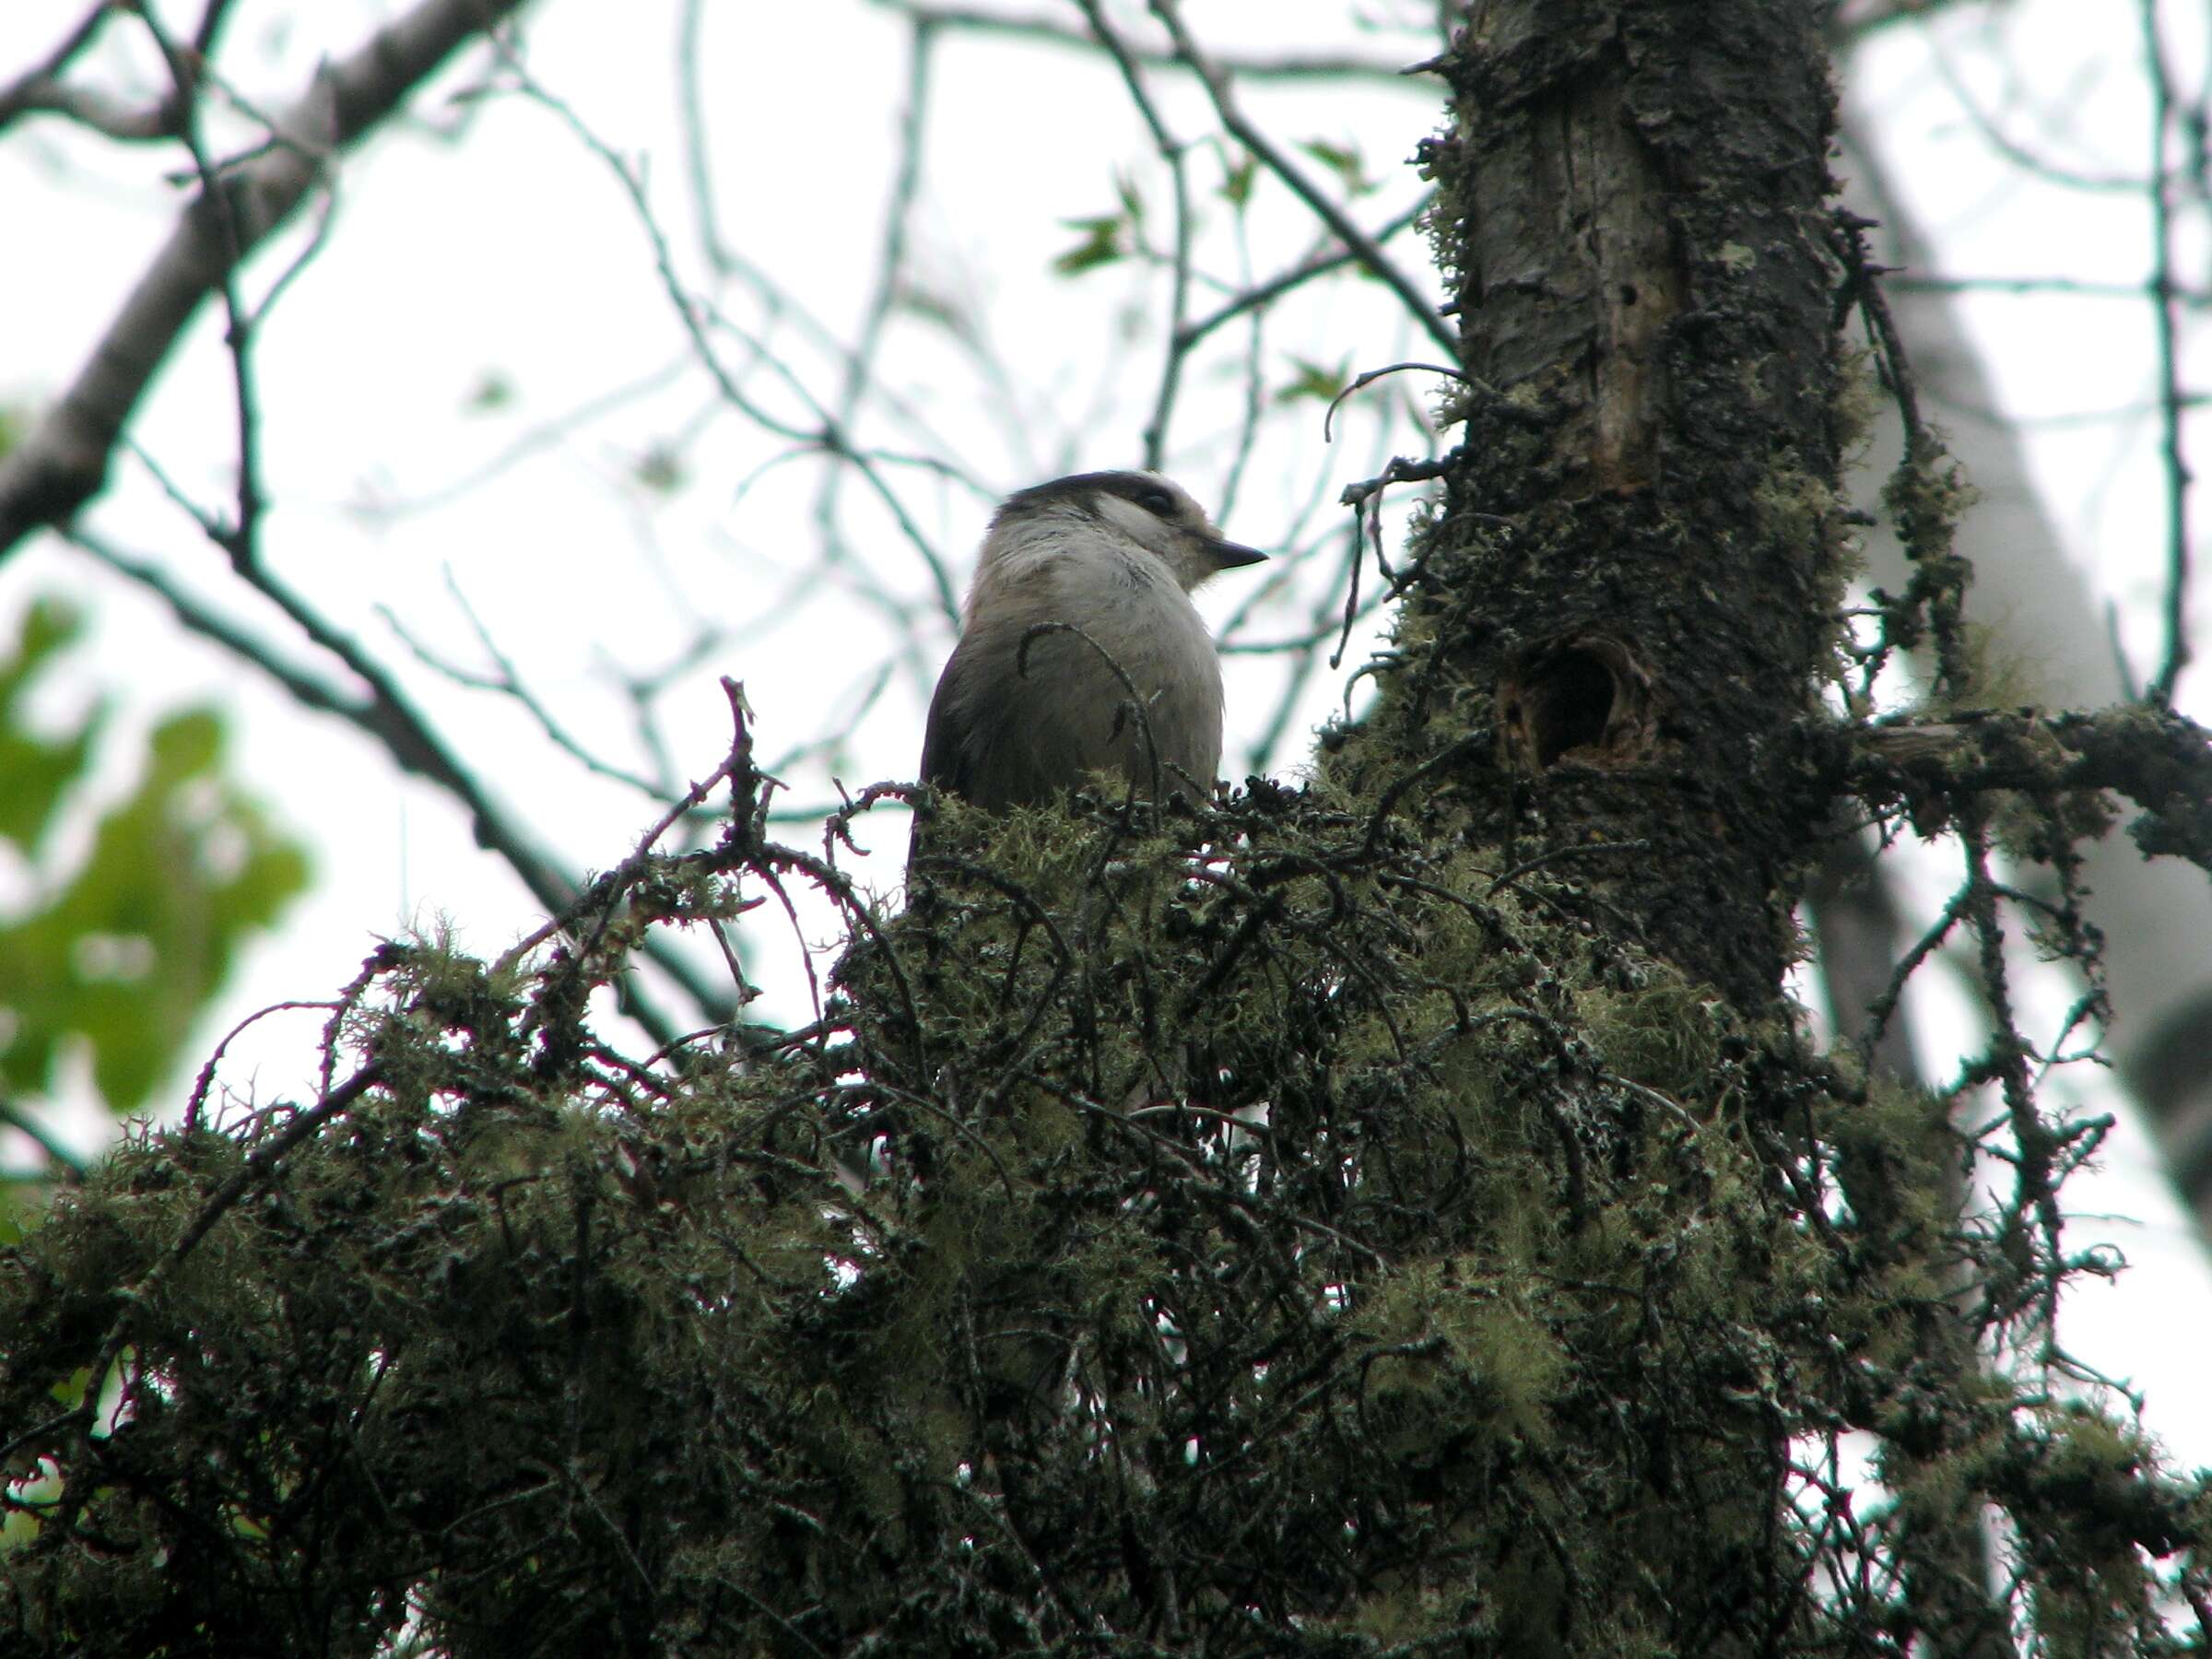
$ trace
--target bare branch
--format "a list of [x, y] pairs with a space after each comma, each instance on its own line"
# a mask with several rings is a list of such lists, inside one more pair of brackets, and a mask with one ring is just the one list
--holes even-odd
[[[70, 85], [63, 75], [96, 41], [105, 22], [126, 8], [100, 1], [40, 64], [0, 90], [0, 131], [27, 114], [55, 113], [121, 142], [142, 142], [172, 137], [191, 96], [190, 89], [174, 87], [151, 105], [135, 106], [94, 88]], [[219, 29], [229, 0], [210, 0], [195, 36], [196, 54], [204, 56]]]
[[1440, 315], [1435, 302], [1285, 153], [1242, 114], [1233, 100], [1229, 72], [1201, 51], [1184, 25], [1175, 0], [1151, 0], [1151, 9], [1168, 29], [1180, 56], [1201, 77], [1223, 127], [1255, 156], [1325, 223], [1341, 242], [1354, 253], [1362, 268], [1392, 288], [1430, 338], [1456, 360], [1460, 343]]
[[1191, 283], [1194, 223], [1186, 163], [1187, 146], [1172, 136], [1144, 83], [1141, 71], [1129, 47], [1109, 23], [1098, 0], [1081, 0], [1084, 14], [1096, 36], [1113, 61], [1171, 177], [1175, 205], [1174, 233], [1167, 349], [1153, 408], [1143, 433], [1145, 465], [1156, 470], [1164, 465], [1168, 429], [1181, 382], [1182, 366], [1193, 343], [1186, 331]]
[[[730, 322], [711, 302], [688, 290], [676, 267], [674, 253], [649, 201], [643, 182], [626, 159], [586, 124], [567, 102], [541, 85], [510, 54], [503, 60], [524, 93], [556, 116], [588, 151], [613, 173], [649, 242], [665, 292], [699, 359], [724, 399], [765, 430], [823, 452], [853, 466], [885, 506], [929, 574], [937, 606], [947, 618], [958, 618], [960, 609], [947, 565], [884, 476], [876, 455], [855, 444], [848, 431], [787, 366]], [[811, 429], [777, 418], [748, 394], [712, 346], [708, 323], [731, 333], [754, 347], [760, 361], [805, 402], [818, 424]]]
[[[911, 29], [905, 108], [899, 127], [897, 168], [886, 210], [875, 286], [856, 341], [845, 358], [843, 381], [830, 425], [847, 432], [853, 430], [863, 405], [878, 383], [877, 360], [886, 327], [903, 289], [913, 206], [919, 194], [928, 129], [935, 29], [934, 24], [919, 19]], [[826, 555], [834, 563], [848, 557], [837, 511], [845, 476], [844, 457], [833, 449], [817, 494], [814, 513]], [[704, 204], [703, 149], [696, 122], [692, 148], [699, 182], [693, 193]], [[711, 230], [711, 218], [701, 221]]]
[[[296, 665], [288, 665], [267, 645], [194, 599], [156, 570], [78, 529], [70, 538], [100, 559], [159, 595], [188, 628], [233, 652], [241, 661], [270, 676], [304, 706], [333, 713], [375, 741], [401, 770], [433, 784], [466, 813], [477, 841], [512, 868], [547, 913], [559, 913], [574, 902], [582, 887], [493, 795], [489, 789], [415, 705], [396, 678], [369, 651], [265, 572], [243, 572], [258, 590], [278, 606], [320, 648], [344, 665], [362, 688], [339, 690]], [[726, 999], [698, 973], [687, 958], [662, 944], [648, 941], [647, 955], [712, 1018], [727, 1018]], [[628, 1008], [662, 1041], [677, 1026], [640, 1002]]]
[[444, 658], [416, 634], [392, 607], [380, 604], [375, 611], [420, 663], [463, 688], [501, 695], [517, 703], [555, 747], [595, 775], [619, 783], [662, 805], [669, 792], [658, 782], [596, 754], [564, 725], [524, 678], [511, 656], [500, 646], [488, 625], [448, 569], [445, 586], [494, 668], [491, 673], [474, 671]]
[[[0, 1095], [0, 1129], [11, 1129], [22, 1134], [38, 1147], [51, 1167], [37, 1177], [42, 1182], [58, 1171], [63, 1181], [73, 1183], [83, 1179], [90, 1161], [72, 1149], [43, 1124], [35, 1112], [6, 1097]], [[0, 1176], [0, 1180], [11, 1180], [15, 1177]]]
[[[917, 23], [1002, 35], [1086, 52], [1096, 50], [1097, 42], [1090, 35], [1048, 16], [1003, 14], [978, 7], [922, 4], [910, 0], [872, 0], [873, 4], [911, 17]], [[1354, 80], [1403, 88], [1408, 86], [1403, 65], [1349, 54], [1289, 53], [1269, 56], [1252, 54], [1226, 55], [1217, 61], [1237, 75], [1254, 79], [1301, 80]], [[1131, 57], [1148, 66], [1172, 66], [1185, 62], [1178, 53], [1131, 45]]]
[[[1205, 316], [1186, 323], [1179, 332], [1179, 338], [1184, 346], [1193, 345], [1222, 325], [1253, 310], [1263, 308], [1312, 280], [1358, 262], [1359, 256], [1355, 249], [1340, 245], [1305, 259], [1274, 277], [1239, 293]], [[1432, 194], [1427, 194], [1387, 223], [1371, 238], [1373, 244], [1381, 247], [1413, 224], [1430, 204]]]
[[268, 239], [315, 186], [328, 159], [373, 130], [461, 46], [517, 10], [525, 0], [424, 0], [411, 11], [377, 31], [351, 54], [322, 65], [307, 90], [273, 118], [277, 142], [221, 171], [221, 188], [229, 210], [218, 213], [204, 192], [184, 208], [174, 229], [65, 392], [0, 463], [0, 559], [35, 529], [65, 523], [103, 488], [115, 446], [145, 391], [194, 316], [233, 267], [231, 237], [241, 259]]
[[2164, 607], [2165, 643], [2160, 665], [2147, 692], [2158, 703], [2171, 703], [2177, 681], [2192, 657], [2185, 623], [2191, 536], [2189, 516], [2192, 474], [2184, 453], [2183, 412], [2186, 401], [2182, 384], [2181, 348], [2173, 295], [2175, 259], [2171, 188], [2167, 168], [2168, 135], [2175, 118], [2173, 91], [2159, 31], [2157, 0], [2139, 0], [2146, 64], [2153, 112], [2149, 176], [2146, 187], [2153, 225], [2152, 312], [2156, 331], [2167, 541]]

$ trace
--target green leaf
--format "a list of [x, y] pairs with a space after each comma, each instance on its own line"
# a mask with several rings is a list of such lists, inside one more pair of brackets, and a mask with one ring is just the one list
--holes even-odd
[[1072, 276], [1121, 260], [1128, 251], [1124, 244], [1124, 232], [1127, 222], [1122, 214], [1061, 221], [1066, 228], [1083, 232], [1084, 240], [1074, 248], [1054, 258], [1053, 268], [1059, 275]]
[[1356, 197], [1371, 194], [1378, 187], [1366, 174], [1363, 160], [1356, 146], [1340, 146], [1325, 140], [1315, 139], [1302, 142], [1300, 147], [1335, 175], [1349, 195]]
[[517, 389], [513, 381], [503, 370], [487, 367], [481, 373], [476, 384], [463, 400], [464, 412], [474, 414], [494, 413], [509, 407], [516, 400]]
[[93, 741], [105, 713], [99, 706], [72, 730], [54, 739], [24, 729], [19, 704], [23, 692], [52, 657], [74, 641], [81, 631], [81, 618], [65, 603], [41, 598], [26, 613], [15, 648], [0, 668], [0, 835], [28, 856], [33, 855], [69, 784], [86, 772]]
[[1132, 175], [1117, 171], [1115, 178], [1116, 194], [1122, 207], [1123, 216], [1133, 229], [1141, 230], [1145, 217], [1145, 206]]
[[1233, 207], [1241, 211], [1249, 204], [1258, 174], [1257, 158], [1250, 151], [1241, 151], [1238, 159], [1226, 168], [1224, 180], [1218, 193]]
[[148, 738], [148, 749], [152, 771], [148, 784], [171, 786], [212, 768], [221, 754], [222, 735], [219, 720], [212, 709], [201, 708], [183, 711], [158, 725]]
[[[44, 896], [0, 928], [0, 1086], [23, 1094], [51, 1089], [56, 1063], [71, 1043], [81, 1042], [89, 1050], [93, 1078], [111, 1112], [135, 1112], [172, 1067], [250, 931], [270, 925], [310, 879], [306, 856], [223, 771], [223, 727], [216, 711], [202, 706], [172, 713], [149, 734], [135, 790], [100, 817], [88, 852], [73, 869], [33, 868], [34, 891]], [[91, 769], [91, 724], [60, 745], [21, 733], [13, 700], [30, 672], [76, 638], [79, 623], [63, 607], [41, 604], [28, 618], [17, 656], [0, 671], [0, 818], [28, 830], [27, 851], [52, 811], [52, 802]]]
[[641, 453], [633, 465], [632, 474], [639, 485], [648, 490], [664, 495], [672, 494], [681, 488], [688, 477], [680, 453], [666, 443], [654, 443]]
[[1351, 371], [1348, 357], [1340, 366], [1333, 368], [1294, 356], [1290, 360], [1298, 371], [1295, 377], [1276, 391], [1275, 401], [1279, 405], [1303, 400], [1315, 400], [1329, 404], [1336, 399], [1349, 383]]

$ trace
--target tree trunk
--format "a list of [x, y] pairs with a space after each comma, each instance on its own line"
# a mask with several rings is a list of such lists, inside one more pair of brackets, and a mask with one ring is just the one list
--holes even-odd
[[[1477, 0], [1462, 47], [1441, 67], [1453, 91], [1452, 129], [1424, 157], [1439, 188], [1439, 250], [1463, 324], [1465, 431], [1439, 514], [1413, 553], [1396, 653], [1368, 725], [1327, 772], [1351, 794], [1389, 792], [1409, 767], [1450, 757], [1404, 808], [1430, 843], [1470, 842], [1478, 861], [1623, 960], [1656, 957], [1726, 1004], [1736, 1039], [1786, 1024], [1779, 1005], [1795, 900], [1822, 819], [1798, 767], [1794, 734], [1813, 712], [1844, 577], [1845, 515], [1837, 493], [1841, 431], [1832, 323], [1837, 272], [1824, 217], [1833, 109], [1819, 41], [1803, 7], [1761, 3], [1660, 6]], [[1642, 1630], [1679, 1652], [1752, 1652], [1796, 1621], [1803, 1569], [1775, 1535], [1788, 1455], [1774, 1407], [1729, 1342], [1701, 1352], [1619, 1334], [1619, 1349], [1580, 1353], [1576, 1382], [1552, 1403], [1587, 1498], [1583, 1524], [1624, 1529], [1634, 1587], [1600, 1565], [1612, 1551], [1583, 1532], [1568, 1553], [1611, 1590], [1617, 1624], [1573, 1610], [1574, 1571], [1502, 1621], [1530, 1643], [1549, 1615], [1562, 1653], [1605, 1650], [1599, 1629]], [[1596, 1207], [1572, 1222], [1554, 1274], [1597, 1236], [1697, 1230], [1712, 1194], [1691, 1185], [1667, 1220]], [[1649, 1150], [1592, 1113], [1571, 1130], [1617, 1174]], [[1640, 1277], [1648, 1306], [1664, 1306], [1686, 1288], [1663, 1270]], [[1654, 1399], [1654, 1381], [1698, 1374], [1697, 1399]], [[1747, 1272], [1774, 1244], [1754, 1223], [1738, 1242]]]
[[1467, 744], [1465, 773], [1483, 785], [1482, 824], [1504, 850], [1572, 866], [1628, 932], [1757, 1018], [1776, 999], [1809, 824], [1790, 769], [1791, 730], [1811, 712], [1842, 576], [1831, 307], [1836, 277], [1821, 217], [1832, 112], [1822, 63], [1795, 6], [1476, 5], [1465, 53], [1448, 68], [1457, 95], [1453, 134], [1430, 151], [1446, 232], [1441, 247], [1466, 330], [1467, 433], [1411, 613], [1424, 653], [1381, 723], [1473, 716], [1496, 742]]
[[[416, 1636], [446, 1653], [1541, 1655], [1969, 1653], [1994, 1620], [1955, 1543], [1993, 1505], [2017, 1547], [2006, 1605], [2083, 1654], [2150, 1644], [2166, 1602], [2208, 1592], [2144, 1564], [2206, 1543], [2205, 1492], [2165, 1480], [2126, 1426], [1973, 1367], [1949, 1300], [1963, 1269], [1991, 1332], [2032, 1315], [2061, 1280], [2050, 1173], [2079, 1141], [2037, 1118], [2016, 1049], [1992, 1051], [2023, 1189], [1976, 1239], [1917, 1201], [1958, 1148], [1924, 1104], [1812, 1050], [1781, 994], [1795, 900], [1863, 734], [1820, 713], [1848, 562], [1837, 462], [1851, 426], [1834, 330], [1864, 273], [1826, 203], [1831, 104], [1814, 8], [1786, 0], [1480, 0], [1438, 70], [1453, 90], [1450, 128], [1424, 149], [1464, 340], [1463, 444], [1437, 468], [1443, 499], [1386, 568], [1402, 606], [1370, 717], [1327, 735], [1311, 788], [1254, 787], [1210, 806], [1091, 799], [995, 817], [944, 801], [901, 916], [879, 912], [828, 857], [777, 842], [737, 688], [729, 832], [710, 855], [632, 859], [597, 884], [558, 949], [489, 969], [429, 947], [384, 947], [345, 996], [323, 1100], [128, 1147], [0, 1263], [0, 1427], [25, 1537], [0, 1554], [10, 1654], [200, 1651], [376, 1654]], [[654, 927], [725, 920], [805, 882], [842, 906], [855, 936], [815, 1024], [625, 1058], [590, 1027], [592, 1000]], [[1894, 490], [1939, 620], [1963, 576], [1941, 547], [1948, 493], [1922, 452]], [[1886, 1494], [1849, 1461], [1865, 1433]]]

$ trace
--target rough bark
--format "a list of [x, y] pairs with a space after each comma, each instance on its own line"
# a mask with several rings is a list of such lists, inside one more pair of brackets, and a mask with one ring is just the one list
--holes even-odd
[[[1439, 189], [1440, 253], [1463, 324], [1465, 430], [1435, 524], [1421, 545], [1381, 704], [1333, 773], [1355, 792], [1438, 744], [1453, 758], [1418, 815], [1465, 811], [1463, 833], [1511, 870], [1543, 869], [1557, 901], [1595, 931], [1670, 961], [1755, 1024], [1776, 1008], [1798, 886], [1817, 833], [1817, 794], [1802, 786], [1795, 735], [1812, 709], [1841, 577], [1839, 382], [1830, 347], [1835, 272], [1822, 219], [1832, 106], [1819, 39], [1799, 8], [1759, 4], [1657, 6], [1477, 0], [1461, 47], [1439, 66], [1453, 90], [1452, 128], [1424, 157]], [[1637, 1529], [1655, 1629], [1685, 1651], [1748, 1652], [1792, 1623], [1794, 1570], [1768, 1551], [1784, 1457], [1771, 1424], [1720, 1411], [1685, 1428], [1645, 1417], [1612, 1490]], [[1559, 1406], [1574, 1432], [1603, 1442], [1629, 1403], [1601, 1385]], [[1698, 1509], [1700, 1535], [1687, 1548], [1671, 1521], [1686, 1501]]]
[[1809, 851], [1806, 799], [1791, 778], [1792, 731], [1812, 707], [1840, 580], [1836, 372], [1829, 346], [1834, 276], [1821, 217], [1832, 108], [1821, 59], [1795, 7], [1478, 4], [1465, 50], [1446, 66], [1455, 92], [1453, 133], [1430, 151], [1448, 233], [1441, 248], [1466, 331], [1467, 429], [1407, 633], [1437, 643], [1382, 717], [1416, 724], [1470, 697], [1495, 704], [1494, 743], [1470, 747], [1462, 775], [1483, 787], [1485, 828], [1528, 856], [1564, 855], [1657, 951], [1753, 1010], [1776, 995], [1798, 866]]
[[[1794, 886], [1838, 794], [1878, 783], [1937, 812], [1967, 765], [2002, 782], [2066, 747], [2034, 721], [1895, 739], [1830, 729], [1815, 709], [1841, 584], [1841, 431], [1825, 161], [1830, 109], [1812, 8], [1773, 0], [1481, 0], [1451, 54], [1452, 126], [1428, 151], [1470, 377], [1441, 505], [1391, 565], [1403, 608], [1371, 718], [1331, 735], [1310, 789], [1261, 784], [1209, 806], [1089, 799], [994, 817], [944, 802], [903, 914], [886, 915], [826, 856], [777, 842], [740, 698], [726, 838], [706, 855], [632, 858], [563, 918], [565, 944], [484, 967], [428, 947], [380, 951], [334, 1017], [324, 1097], [131, 1147], [0, 1265], [0, 1453], [39, 1472], [25, 1545], [0, 1559], [11, 1652], [138, 1654], [178, 1629], [228, 1650], [376, 1654], [418, 1629], [442, 1652], [1224, 1655], [1891, 1654], [1969, 1651], [1992, 1616], [1959, 1560], [1909, 1547], [1994, 1506], [2018, 1547], [2005, 1612], [2082, 1653], [2155, 1649], [2171, 1599], [2208, 1594], [2200, 1571], [2145, 1566], [2206, 1543], [2205, 1487], [2167, 1480], [2127, 1425], [2053, 1399], [2042, 1379], [1965, 1378], [1950, 1302], [1958, 1265], [1994, 1331], [2057, 1294], [2049, 1171], [2085, 1143], [2006, 1093], [2024, 1191], [1978, 1239], [1920, 1202], [1957, 1147], [1924, 1107], [1812, 1051], [1780, 999]], [[815, 1024], [627, 1059], [592, 1028], [593, 998], [655, 928], [727, 920], [804, 882], [841, 906], [855, 937]], [[1841, 1447], [1867, 1434], [1896, 1507], [1872, 1514]]]

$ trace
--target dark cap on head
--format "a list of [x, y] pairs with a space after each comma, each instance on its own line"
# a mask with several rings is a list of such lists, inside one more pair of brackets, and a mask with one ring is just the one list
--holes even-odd
[[1105, 470], [1071, 475], [1030, 487], [1007, 498], [994, 516], [994, 527], [1010, 518], [1061, 505], [1088, 510], [1101, 494], [1115, 496], [1133, 504], [1168, 524], [1195, 535], [1218, 570], [1229, 570], [1265, 560], [1266, 553], [1223, 538], [1198, 503], [1180, 487], [1155, 474], [1132, 470]]
[[1114, 494], [1166, 519], [1173, 519], [1182, 501], [1189, 500], [1176, 487], [1153, 475], [1136, 471], [1109, 470], [1075, 474], [1037, 484], [1010, 495], [1001, 505], [994, 518], [1001, 519], [1059, 504], [1086, 505], [1100, 492]]

